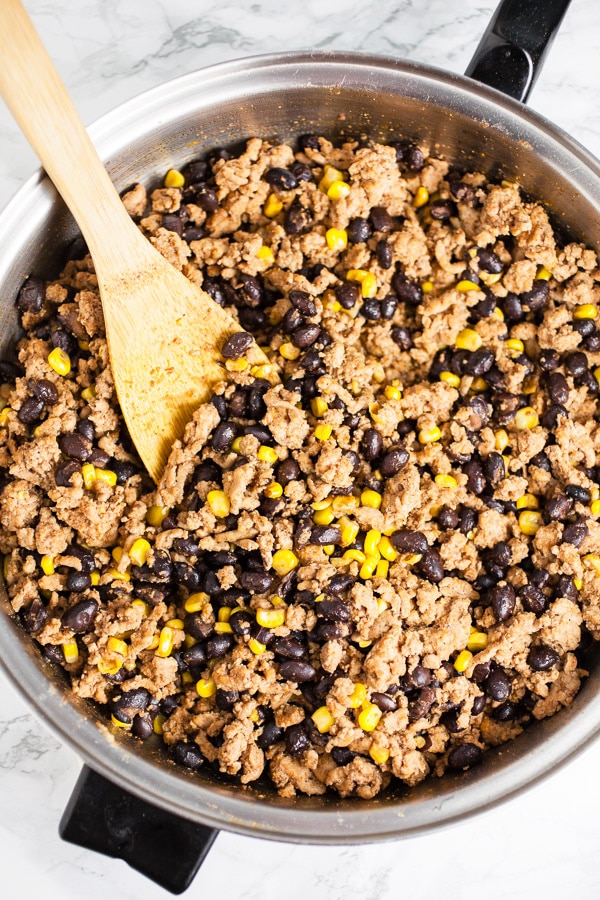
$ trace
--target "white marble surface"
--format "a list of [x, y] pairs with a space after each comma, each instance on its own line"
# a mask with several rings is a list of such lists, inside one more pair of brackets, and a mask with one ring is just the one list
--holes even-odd
[[[399, 843], [359, 847], [325, 848], [273, 844], [222, 833], [187, 896], [247, 900], [352, 900], [391, 900], [400, 897], [467, 900], [478, 894], [489, 900], [527, 900], [531, 898], [592, 900], [600, 895], [600, 825], [596, 746], [547, 782], [511, 803], [450, 830]], [[204, 65], [251, 54], [311, 47], [360, 50], [402, 56], [462, 72], [486, 24], [494, 4], [470, 0], [306, 0], [302, 3], [195, 0], [26, 0], [26, 4], [87, 123], [143, 90]], [[0, 678], [0, 896], [14, 900], [42, 895], [45, 900], [70, 900], [81, 895], [88, 900], [161, 898], [167, 895], [122, 864], [60, 842], [56, 827], [79, 770], [79, 760], [41, 726], [2, 675]], [[530, 103], [600, 156], [600, 5], [597, 0], [574, 0]], [[34, 169], [36, 160], [4, 107], [0, 109], [0, 208]]]

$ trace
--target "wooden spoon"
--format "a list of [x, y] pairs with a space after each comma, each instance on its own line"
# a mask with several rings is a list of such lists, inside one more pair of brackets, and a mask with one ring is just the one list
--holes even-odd
[[[151, 477], [158, 482], [172, 445], [199, 404], [209, 398], [215, 384], [226, 375], [220, 349], [229, 335], [241, 331], [239, 324], [200, 289], [191, 283], [156, 251], [131, 220], [91, 142], [62, 81], [19, 0], [0, 0], [0, 93], [77, 222], [86, 241], [95, 266], [103, 308], [110, 359], [119, 402], [132, 440]], [[254, 342], [244, 355], [252, 365], [268, 361]]]

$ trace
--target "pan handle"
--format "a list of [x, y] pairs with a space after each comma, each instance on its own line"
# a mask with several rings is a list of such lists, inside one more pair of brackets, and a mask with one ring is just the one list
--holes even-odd
[[218, 834], [216, 830], [188, 821], [136, 797], [84, 766], [60, 823], [59, 830], [61, 839], [112, 857], [121, 859], [162, 887], [174, 894], [180, 894], [189, 886]]
[[570, 0], [501, 0], [499, 5], [466, 70], [466, 75], [500, 91], [515, 99], [525, 102], [539, 74], [547, 52], [570, 4]]

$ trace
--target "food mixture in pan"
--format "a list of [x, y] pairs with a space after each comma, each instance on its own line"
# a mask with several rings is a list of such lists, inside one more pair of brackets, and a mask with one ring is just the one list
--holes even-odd
[[[222, 347], [223, 381], [189, 423], [156, 490], [140, 466], [120, 415], [109, 365], [97, 284], [89, 256], [70, 260], [56, 282], [28, 278], [17, 299], [25, 335], [18, 346], [18, 364], [2, 363], [0, 542], [11, 605], [46, 657], [68, 672], [74, 694], [98, 702], [101, 716], [139, 741], [160, 734], [175, 761], [189, 769], [212, 768], [248, 784], [266, 775], [284, 797], [333, 791], [370, 799], [395, 779], [412, 786], [431, 774], [464, 770], [480, 762], [483, 753], [571, 703], [586, 673], [583, 652], [600, 633], [599, 269], [595, 253], [555, 232], [543, 207], [524, 196], [515, 183], [492, 184], [482, 174], [459, 174], [410, 143], [338, 142], [310, 135], [293, 148], [252, 138], [238, 157], [223, 151], [167, 174], [164, 185], [150, 194], [138, 183], [122, 199], [151, 244], [239, 319], [240, 331]], [[270, 364], [251, 368], [245, 359], [252, 335], [267, 352]]]

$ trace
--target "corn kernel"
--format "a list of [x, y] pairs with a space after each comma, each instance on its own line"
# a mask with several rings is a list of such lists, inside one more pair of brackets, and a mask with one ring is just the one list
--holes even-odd
[[6, 427], [9, 419], [9, 415], [12, 410], [10, 406], [5, 406], [0, 412], [0, 427]]
[[275, 376], [277, 377], [273, 366], [267, 363], [251, 367], [251, 374], [258, 378], [263, 378], [274, 383]]
[[270, 247], [263, 245], [256, 254], [256, 258], [266, 261], [268, 264], [272, 264], [274, 261], [274, 255]]
[[310, 404], [312, 412], [315, 417], [322, 417], [329, 407], [326, 401], [321, 397], [316, 397], [312, 399]]
[[510, 352], [510, 355], [514, 358], [524, 353], [525, 346], [522, 340], [518, 339], [514, 339], [510, 338], [505, 342], [506, 346]]
[[385, 389], [384, 394], [387, 400], [399, 401], [402, 397], [402, 391], [398, 388], [391, 385], [387, 385]]
[[97, 668], [100, 674], [113, 675], [117, 673], [121, 668], [123, 664], [123, 660], [118, 660], [114, 662], [101, 659], [97, 664]]
[[473, 352], [481, 348], [483, 342], [481, 337], [477, 332], [472, 329], [466, 328], [459, 333], [455, 341], [455, 348]]
[[205, 698], [209, 698], [215, 695], [217, 690], [216, 684], [212, 677], [206, 679], [202, 678], [196, 682], [196, 690], [199, 696]]
[[155, 717], [153, 721], [153, 732], [160, 736], [163, 734], [163, 727], [166, 717], [161, 713]]
[[52, 369], [58, 374], [62, 376], [67, 376], [71, 370], [71, 361], [69, 355], [59, 347], [55, 347], [48, 355], [48, 362]]
[[160, 630], [158, 646], [155, 652], [156, 656], [163, 658], [170, 656], [173, 648], [173, 629], [166, 625]]
[[456, 671], [460, 673], [464, 672], [473, 658], [473, 654], [468, 650], [462, 650], [458, 655], [454, 662], [454, 667]]
[[229, 359], [225, 360], [225, 368], [230, 372], [238, 372], [245, 371], [249, 364], [248, 359], [244, 357], [239, 358], [234, 360]]
[[374, 423], [378, 424], [382, 423], [382, 419], [379, 414], [381, 408], [379, 403], [375, 402], [372, 402], [368, 404], [369, 414], [371, 418]]
[[468, 279], [463, 279], [456, 284], [456, 290], [460, 292], [468, 292], [476, 290], [481, 290], [480, 285]]
[[378, 544], [378, 548], [379, 552], [384, 559], [393, 562], [398, 558], [398, 553], [388, 537], [384, 535], [381, 538]]
[[332, 251], [340, 252], [346, 249], [348, 241], [347, 233], [345, 229], [329, 228], [325, 235], [328, 246]]
[[413, 201], [413, 206], [418, 209], [421, 208], [427, 204], [429, 200], [429, 191], [423, 186], [419, 186], [415, 194]]
[[377, 564], [375, 572], [375, 576], [379, 578], [387, 578], [389, 573], [389, 561], [384, 559], [380, 559]]
[[521, 497], [517, 499], [516, 504], [517, 509], [526, 509], [535, 510], [539, 509], [539, 503], [538, 499], [535, 495], [530, 493], [526, 493]]
[[366, 560], [362, 565], [359, 574], [361, 578], [365, 580], [370, 579], [373, 575], [376, 569], [379, 558], [374, 556], [367, 556]]
[[491, 273], [480, 271], [479, 276], [480, 280], [487, 286], [489, 287], [499, 282], [502, 278], [504, 273], [503, 272], [497, 273]]
[[421, 444], [425, 444], [432, 443], [438, 441], [441, 437], [441, 432], [438, 426], [432, 426], [432, 427], [419, 430], [418, 439]]
[[95, 468], [95, 479], [104, 483], [112, 487], [116, 486], [117, 480], [117, 473], [109, 469], [105, 469]]
[[439, 474], [435, 476], [435, 483], [439, 486], [444, 488], [455, 489], [458, 483], [454, 477], [450, 475], [444, 474]]
[[596, 306], [592, 304], [582, 304], [575, 309], [573, 314], [575, 319], [596, 319], [598, 316], [598, 310]]
[[260, 626], [271, 629], [280, 627], [285, 623], [286, 613], [285, 609], [280, 608], [278, 609], [258, 609], [256, 613], [256, 621]]
[[214, 628], [215, 633], [233, 633], [232, 626], [227, 622], [219, 622], [221, 621], [215, 623]]
[[117, 653], [119, 655], [123, 656], [127, 656], [128, 652], [128, 647], [127, 643], [119, 638], [115, 637], [109, 637], [107, 643], [107, 648], [109, 652]]
[[467, 649], [473, 653], [479, 652], [487, 648], [488, 642], [488, 635], [483, 632], [479, 632], [475, 630], [470, 636], [467, 643]]
[[379, 765], [384, 765], [388, 761], [390, 754], [389, 748], [380, 747], [372, 744], [369, 750], [369, 754], [375, 763]]
[[[600, 576], [600, 557], [598, 554], [590, 553], [583, 556], [582, 560], [585, 566], [594, 570], [596, 575]], [[579, 590], [582, 585], [580, 585]]]
[[265, 496], [271, 499], [276, 499], [282, 496], [283, 492], [283, 487], [280, 483], [276, 482], [272, 482], [267, 485], [264, 491]]
[[127, 729], [127, 730], [131, 728], [131, 722], [127, 723], [120, 720], [114, 715], [116, 714], [111, 714], [111, 723], [115, 726], [123, 729]]
[[184, 608], [187, 613], [193, 613], [201, 611], [210, 601], [209, 595], [203, 592], [197, 592], [188, 596], [184, 603]]
[[454, 387], [459, 387], [461, 380], [459, 376], [449, 371], [444, 371], [440, 373], [440, 381], [447, 383]]
[[314, 433], [316, 439], [323, 442], [328, 440], [331, 436], [333, 429], [331, 425], [322, 423], [316, 426]]
[[179, 618], [172, 618], [165, 622], [165, 626], [177, 630], [184, 630], [184, 621]]
[[350, 695], [347, 702], [347, 707], [353, 709], [360, 708], [366, 699], [367, 695], [367, 691], [366, 686], [362, 683], [356, 682]]
[[274, 464], [278, 461], [278, 456], [276, 452], [273, 448], [266, 445], [262, 445], [258, 447], [257, 455], [258, 459], [262, 461], [267, 463]]
[[518, 520], [521, 532], [527, 535], [531, 536], [535, 535], [543, 523], [542, 515], [539, 511], [525, 510], [520, 513]]
[[284, 359], [292, 361], [297, 359], [300, 356], [301, 350], [292, 343], [290, 342], [284, 342], [279, 348], [279, 353]]
[[324, 553], [328, 556], [332, 556], [335, 551], [335, 545], [331, 544], [326, 544], [328, 545], [322, 545], [322, 549]]
[[501, 308], [500, 307], [496, 307], [492, 313], [491, 316], [502, 322], [506, 319], [503, 312]]
[[421, 284], [421, 289], [423, 293], [429, 293], [433, 291], [434, 287], [434, 286], [433, 282], [426, 280], [428, 281], [423, 281]]
[[362, 709], [358, 716], [358, 724], [364, 731], [369, 732], [373, 731], [377, 726], [382, 716], [382, 712], [376, 704], [366, 701], [363, 705]]
[[330, 507], [326, 507], [328, 508], [322, 510], [316, 511], [313, 515], [313, 520], [316, 525], [322, 525], [322, 526], [331, 524], [335, 518], [335, 511]]
[[287, 574], [295, 568], [299, 562], [298, 558], [292, 550], [280, 549], [273, 554], [272, 563], [272, 567], [278, 575], [283, 576]]
[[371, 489], [364, 489], [361, 494], [361, 506], [370, 508], [379, 509], [382, 503], [382, 495], [376, 491]]
[[171, 168], [166, 174], [164, 180], [164, 186], [168, 188], [182, 188], [185, 183], [185, 176], [179, 171]]
[[524, 407], [516, 411], [514, 422], [515, 420], [515, 425], [518, 430], [529, 430], [533, 429], [539, 425], [539, 418], [536, 411], [531, 407]]
[[323, 734], [329, 732], [334, 723], [334, 718], [326, 706], [321, 706], [313, 713], [311, 717], [318, 731]]
[[323, 308], [335, 312], [340, 312], [342, 309], [341, 304], [335, 299], [330, 299], [323, 301]]
[[332, 505], [332, 500], [327, 498], [322, 500], [313, 502], [310, 507], [315, 511], [320, 511], [326, 509]]
[[414, 742], [417, 749], [422, 749], [426, 746], [426, 742], [425, 738], [420, 735], [417, 735]]
[[334, 510], [337, 514], [342, 513], [351, 512], [360, 506], [360, 502], [357, 496], [351, 495], [341, 495], [333, 498], [332, 504], [331, 504]]
[[169, 515], [170, 511], [169, 507], [163, 507], [154, 505], [148, 508], [146, 515], [146, 522], [153, 527], [160, 527], [165, 518]]
[[137, 598], [131, 602], [131, 606], [138, 608], [141, 608], [144, 616], [148, 615], [150, 611], [150, 605], [146, 602], [141, 599]]
[[338, 200], [347, 197], [350, 192], [350, 187], [346, 182], [339, 180], [335, 180], [327, 190], [327, 195], [330, 200]]
[[[600, 384], [600, 366], [596, 368], [595, 368], [593, 373], [595, 377], [599, 384]], [[2, 415], [0, 412], [0, 416]]]
[[275, 194], [271, 192], [266, 201], [263, 210], [264, 215], [269, 218], [273, 218], [279, 214], [283, 208], [283, 204], [279, 197]]
[[82, 390], [81, 394], [82, 400], [88, 401], [96, 397], [96, 390], [94, 386], [90, 386]]
[[138, 538], [134, 542], [128, 552], [130, 560], [137, 566], [142, 566], [146, 563], [151, 547], [150, 543], [146, 540], [142, 538]]
[[212, 490], [207, 495], [207, 503], [212, 513], [218, 518], [225, 518], [229, 515], [230, 509], [230, 502], [228, 497], [223, 490]]
[[55, 570], [53, 561], [53, 557], [49, 555], [44, 555], [41, 559], [40, 563], [43, 573], [48, 576], [54, 574]]
[[506, 430], [500, 428], [495, 434], [495, 449], [501, 453], [505, 450], [509, 443], [509, 439]]
[[591, 505], [591, 511], [593, 515], [600, 515], [600, 499], [596, 500], [594, 500]]
[[84, 486], [88, 489], [92, 488], [96, 480], [96, 470], [93, 464], [86, 463], [82, 465], [81, 471], [84, 483]]
[[536, 280], [543, 280], [548, 281], [552, 277], [552, 273], [549, 269], [545, 267], [541, 267], [538, 271], [536, 275]]
[[372, 529], [367, 532], [364, 543], [364, 551], [367, 556], [372, 556], [379, 557], [378, 545], [382, 537], [382, 532]]
[[256, 655], [261, 655], [266, 649], [266, 644], [262, 643], [254, 638], [251, 638], [248, 642], [248, 646], [252, 653]]
[[256, 724], [259, 723], [261, 717], [260, 716], [258, 709], [254, 709], [250, 715], [250, 720]]
[[361, 551], [357, 549], [353, 548], [345, 551], [342, 558], [355, 561], [361, 564], [361, 565], [365, 563], [366, 559], [366, 555]]
[[340, 527], [341, 537], [340, 543], [342, 547], [352, 544], [357, 538], [360, 528], [358, 524], [345, 516], [343, 516], [339, 519], [338, 526]]
[[93, 586], [97, 586], [99, 583], [100, 579], [100, 575], [97, 571], [93, 571], [95, 572], [90, 573], [90, 578], [92, 587]]
[[581, 579], [575, 578], [574, 577], [573, 582], [577, 591], [580, 591], [583, 585], [583, 580]]
[[[90, 346], [89, 341], [85, 340], [79, 340], [77, 341], [79, 349], [83, 351], [84, 352], [88, 351]], [[82, 391], [82, 395], [83, 397], [83, 393]]]
[[108, 573], [113, 579], [129, 582], [131, 577], [129, 573], [125, 572], [121, 572], [115, 568], [111, 568]]
[[62, 645], [63, 654], [67, 665], [77, 661], [79, 657], [79, 651], [76, 639], [66, 640]]
[[333, 184], [337, 181], [344, 181], [344, 173], [332, 165], [326, 164], [323, 170], [323, 174], [318, 186], [320, 190], [326, 193]]

